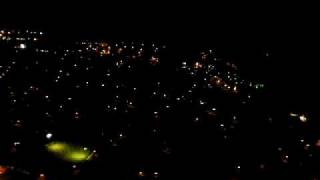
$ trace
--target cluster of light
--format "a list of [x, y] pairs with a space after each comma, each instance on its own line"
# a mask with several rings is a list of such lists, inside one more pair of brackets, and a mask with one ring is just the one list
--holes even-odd
[[39, 40], [41, 38], [42, 32], [38, 32], [32, 31], [27, 30], [24, 32], [13, 30], [1, 30], [0, 33], [0, 40], [7, 41], [24, 42], [35, 42]]
[[308, 121], [308, 117], [307, 119], [306, 115], [302, 114], [293, 113], [289, 113], [289, 116], [294, 118], [298, 118], [299, 120], [300, 121], [304, 123]]
[[[239, 124], [242, 116], [235, 116], [243, 112], [234, 112], [233, 104], [244, 106], [240, 102], [247, 103], [253, 101], [258, 89], [264, 88], [264, 84], [241, 79], [237, 71], [238, 67], [234, 63], [225, 61], [216, 57], [213, 50], [201, 52], [199, 56], [189, 58], [178, 64], [178, 67], [172, 68], [187, 79], [186, 87], [180, 89], [168, 87], [165, 81], [156, 75], [148, 88], [140, 87], [140, 83], [134, 84], [124, 82], [117, 76], [130, 72], [135, 72], [141, 61], [144, 65], [153, 70], [162, 69], [157, 65], [164, 59], [159, 53], [163, 47], [152, 44], [152, 48], [145, 48], [143, 43], [130, 43], [122, 42], [116, 43], [89, 41], [82, 41], [72, 48], [55, 50], [39, 48], [34, 49], [32, 43], [28, 41], [28, 37], [16, 37], [11, 34], [2, 32], [0, 37], [13, 38], [17, 53], [21, 53], [20, 49], [35, 50], [36, 54], [42, 56], [53, 55], [58, 59], [56, 69], [52, 69], [40, 60], [34, 60], [32, 65], [25, 65], [25, 70], [33, 71], [33, 66], [42, 68], [49, 74], [53, 72], [51, 81], [57, 89], [66, 87], [77, 92], [91, 92], [95, 98], [95, 92], [102, 91], [111, 93], [101, 95], [101, 104], [106, 105], [101, 108], [102, 115], [125, 119], [132, 112], [140, 111], [145, 106], [138, 97], [142, 96], [148, 98], [147, 102], [151, 102], [147, 114], [152, 125], [147, 128], [149, 135], [158, 139], [165, 138], [162, 133], [166, 131], [162, 129], [162, 123], [165, 118], [181, 108], [189, 107], [193, 110], [185, 113], [192, 118], [187, 118], [196, 127], [211, 126], [217, 129], [226, 142], [232, 139], [232, 133]], [[76, 107], [78, 102], [82, 100], [78, 93], [66, 92], [60, 97], [55, 92], [51, 94], [41, 83], [31, 85], [28, 90], [16, 91], [15, 87], [9, 90], [9, 102], [13, 105], [25, 103], [26, 107], [34, 106], [27, 99], [35, 95], [42, 97], [40, 101], [47, 105], [54, 105], [56, 111], [48, 109], [40, 112], [47, 118], [62, 114], [72, 118], [70, 122], [81, 124], [87, 115], [85, 107]], [[53, 142], [46, 145], [49, 152], [66, 161], [72, 162], [74, 170], [80, 168], [75, 163], [91, 160], [96, 151], [86, 147], [75, 146], [64, 142]], [[120, 148], [121, 142], [129, 139], [130, 133], [126, 133], [132, 124], [125, 122], [126, 124], [120, 128], [111, 136], [104, 126], [97, 130], [103, 141], [111, 146], [107, 148]], [[315, 142], [305, 137], [299, 136], [298, 143], [301, 148], [311, 153], [313, 146], [320, 148], [320, 140]], [[145, 171], [141, 170], [135, 173], [140, 177], [153, 178], [159, 178], [159, 171]], [[226, 105], [228, 109], [230, 96], [230, 111], [226, 109], [220, 102], [215, 103], [215, 91], [220, 93], [227, 97]], [[282, 163], [288, 163], [289, 158], [287, 149], [284, 145], [278, 149]], [[6, 77], [6, 71], [11, 72], [14, 64], [0, 66], [0, 79]], [[310, 118], [302, 114], [290, 113], [290, 117], [301, 122], [307, 122]], [[12, 125], [18, 130], [22, 129], [29, 121], [21, 120], [12, 120]], [[171, 147], [161, 144], [160, 151], [162, 155], [171, 155]], [[40, 133], [48, 140], [52, 141], [53, 135], [48, 129], [44, 128]], [[235, 171], [240, 171], [240, 164], [232, 165]], [[98, 78], [92, 80], [91, 74], [99, 74]], [[86, 76], [80, 79], [74, 79], [79, 74]], [[16, 141], [12, 144], [19, 147], [20, 141]], [[38, 41], [40, 37], [34, 37], [32, 41]], [[97, 68], [96, 63], [106, 65]], [[267, 115], [270, 124], [274, 121]], [[37, 176], [45, 177], [44, 173]], [[23, 64], [17, 61], [18, 66]], [[95, 72], [98, 68], [100, 72]], [[19, 97], [23, 93], [23, 98]]]

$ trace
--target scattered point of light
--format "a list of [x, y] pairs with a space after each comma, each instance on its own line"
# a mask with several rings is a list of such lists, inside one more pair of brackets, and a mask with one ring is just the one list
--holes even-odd
[[305, 150], [309, 150], [310, 146], [310, 144], [305, 144], [304, 148]]
[[300, 115], [299, 118], [300, 121], [303, 122], [307, 122], [307, 117], [304, 115]]
[[204, 105], [206, 103], [204, 101], [200, 100], [199, 103], [200, 105]]
[[138, 174], [139, 177], [144, 177], [145, 175], [146, 174], [142, 171], [139, 171]]
[[297, 117], [299, 115], [295, 113], [293, 113], [288, 114], [292, 117]]
[[187, 65], [187, 63], [186, 62], [182, 62], [182, 68], [184, 68], [185, 69]]
[[51, 139], [53, 135], [52, 133], [47, 133], [46, 136], [47, 139]]
[[237, 86], [234, 86], [233, 91], [236, 92], [237, 90]]
[[39, 174], [38, 180], [46, 180], [45, 174], [41, 173], [42, 174]]
[[25, 49], [26, 48], [26, 44], [20, 44], [19, 47], [21, 49]]
[[153, 174], [155, 178], [158, 178], [159, 176], [159, 172], [155, 171]]

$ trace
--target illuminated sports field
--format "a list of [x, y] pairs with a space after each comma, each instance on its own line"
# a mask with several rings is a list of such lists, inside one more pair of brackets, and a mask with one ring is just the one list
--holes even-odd
[[78, 163], [86, 161], [91, 159], [93, 152], [92, 152], [89, 150], [87, 148], [78, 146], [63, 142], [52, 142], [46, 145], [47, 150], [59, 158], [69, 162]]

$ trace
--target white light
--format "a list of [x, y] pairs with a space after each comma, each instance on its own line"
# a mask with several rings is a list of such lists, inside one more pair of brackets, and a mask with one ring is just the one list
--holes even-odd
[[235, 91], [237, 91], [237, 87], [235, 85], [233, 89]]
[[310, 147], [310, 144], [307, 144], [304, 146], [309, 147]]
[[19, 47], [21, 49], [25, 49], [26, 48], [26, 44], [20, 44]]
[[288, 114], [292, 117], [297, 117], [299, 115], [295, 113], [293, 113]]
[[306, 122], [307, 121], [307, 117], [304, 115], [300, 115], [299, 118], [301, 122]]
[[47, 139], [51, 139], [53, 135], [51, 134], [53, 133], [47, 133], [46, 136]]

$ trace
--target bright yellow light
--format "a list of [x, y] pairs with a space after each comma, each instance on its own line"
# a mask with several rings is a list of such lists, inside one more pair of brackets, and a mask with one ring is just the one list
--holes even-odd
[[47, 147], [48, 151], [52, 153], [58, 157], [66, 161], [73, 162], [75, 163], [84, 161], [92, 159], [91, 158], [93, 153], [86, 148], [81, 147], [66, 143], [60, 142], [53, 142], [47, 145]]
[[87, 160], [87, 159], [89, 155], [89, 153], [85, 151], [74, 151], [70, 152], [68, 155], [67, 153], [66, 159], [67, 159], [74, 162], [78, 162]]
[[67, 149], [67, 144], [64, 143], [54, 142], [49, 144], [48, 143], [47, 147], [49, 151], [56, 153], [62, 152]]

